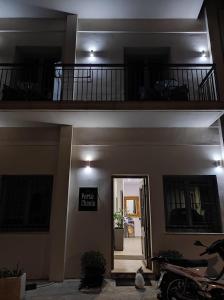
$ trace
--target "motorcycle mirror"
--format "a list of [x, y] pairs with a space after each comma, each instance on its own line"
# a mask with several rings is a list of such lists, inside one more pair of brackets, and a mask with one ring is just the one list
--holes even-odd
[[195, 246], [198, 246], [207, 247], [203, 244], [198, 240], [197, 239], [194, 243]]

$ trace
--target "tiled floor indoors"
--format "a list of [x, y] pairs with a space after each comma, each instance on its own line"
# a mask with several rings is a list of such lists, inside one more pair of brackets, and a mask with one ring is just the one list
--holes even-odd
[[124, 238], [124, 250], [122, 251], [114, 251], [114, 268], [113, 272], [118, 273], [134, 273], [141, 267], [142, 267], [145, 273], [150, 273], [151, 271], [145, 267], [145, 265], [143, 259], [141, 241], [141, 237], [135, 237], [133, 238]]
[[87, 294], [79, 292], [78, 288], [79, 284], [79, 280], [67, 280], [62, 283], [55, 283], [39, 287], [35, 290], [31, 291], [27, 291], [26, 295], [25, 300], [157, 300], [156, 295], [157, 293], [155, 288], [151, 286], [147, 286], [144, 291], [136, 290], [134, 286], [120, 286], [118, 288], [112, 280], [107, 280], [105, 285], [101, 293], [97, 294]]
[[117, 256], [140, 256], [141, 258], [142, 254], [141, 237], [136, 237], [132, 238], [124, 238], [124, 250], [122, 251], [114, 251], [115, 259], [116, 257]]

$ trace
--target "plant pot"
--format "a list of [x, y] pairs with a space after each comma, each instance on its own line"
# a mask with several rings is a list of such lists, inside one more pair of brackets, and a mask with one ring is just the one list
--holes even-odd
[[119, 251], [123, 251], [124, 237], [124, 229], [122, 228], [114, 228], [114, 250]]
[[24, 299], [25, 295], [26, 275], [24, 272], [20, 277], [14, 277], [0, 278], [0, 300], [20, 300]]
[[85, 293], [87, 289], [97, 289], [97, 292], [100, 287], [100, 290], [103, 283], [105, 270], [103, 267], [103, 269], [99, 267], [86, 267], [84, 276], [81, 280], [80, 289], [83, 291], [84, 288]]

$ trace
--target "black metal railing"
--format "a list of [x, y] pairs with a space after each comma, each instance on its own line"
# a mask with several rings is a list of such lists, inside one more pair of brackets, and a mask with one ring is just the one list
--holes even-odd
[[109, 64], [78, 64], [66, 65], [62, 64], [46, 65], [0, 64], [0, 94], [1, 100], [7, 101], [8, 100], [52, 100], [56, 102], [64, 100], [77, 101], [155, 101], [163, 100], [168, 101], [219, 101], [219, 96], [217, 85], [215, 65], [211, 64], [163, 64], [137, 65]]
[[0, 96], [1, 100], [9, 101], [11, 100], [15, 101], [28, 100], [38, 100], [36, 101], [45, 100], [52, 100], [53, 95], [54, 77], [54, 65], [41, 65], [19, 64], [0, 64]]

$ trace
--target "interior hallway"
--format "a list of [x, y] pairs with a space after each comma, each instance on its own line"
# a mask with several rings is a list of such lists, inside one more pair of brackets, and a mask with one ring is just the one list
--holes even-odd
[[143, 258], [142, 252], [141, 237], [135, 237], [131, 238], [124, 238], [124, 250], [122, 251], [114, 251], [114, 258], [117, 259], [133, 259], [138, 260], [138, 259], [142, 260]]
[[134, 238], [124, 238], [124, 250], [122, 251], [114, 251], [114, 268], [112, 272], [117, 273], [134, 273], [141, 267], [142, 267], [144, 272], [147, 273], [151, 273], [151, 270], [147, 269], [144, 262], [144, 257], [142, 254], [142, 252], [141, 237], [136, 237]]

